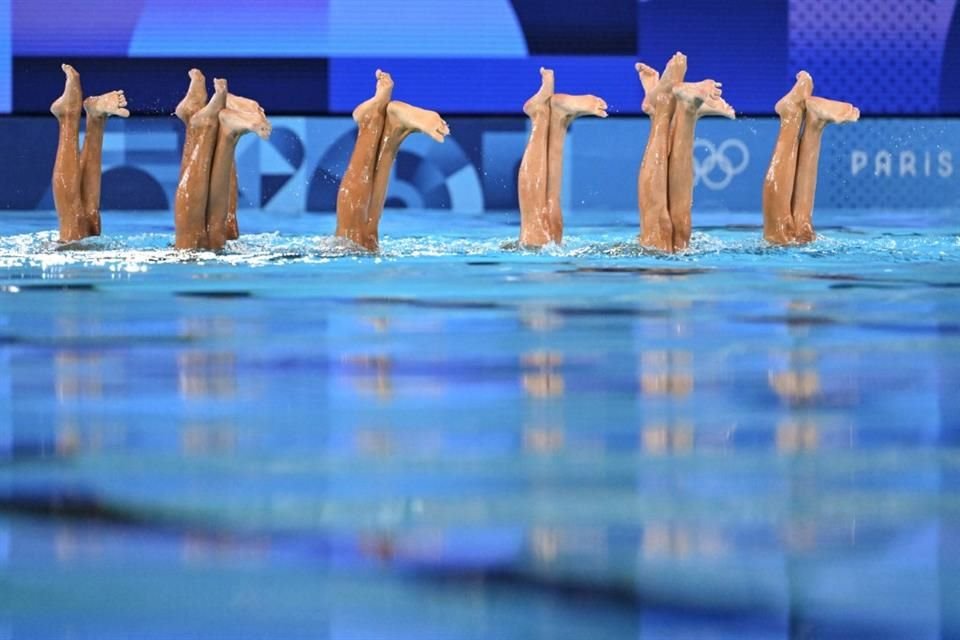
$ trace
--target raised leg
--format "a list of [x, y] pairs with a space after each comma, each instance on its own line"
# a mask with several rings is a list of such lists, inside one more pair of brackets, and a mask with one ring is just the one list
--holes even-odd
[[192, 116], [204, 106], [208, 100], [208, 96], [205, 83], [205, 76], [199, 69], [193, 68], [188, 71], [190, 82], [187, 92], [175, 109], [175, 114], [184, 124], [188, 126]]
[[364, 229], [359, 244], [370, 251], [377, 250], [379, 238], [378, 226], [385, 202], [391, 172], [400, 144], [411, 133], [419, 131], [442, 143], [449, 130], [445, 121], [435, 112], [426, 110], [398, 101], [391, 101], [387, 107], [387, 114], [379, 147], [373, 179], [373, 186]]
[[684, 251], [689, 245], [692, 230], [693, 174], [693, 153], [695, 126], [705, 102], [720, 100], [720, 84], [710, 79], [695, 83], [680, 83], [674, 87], [673, 92], [677, 100], [673, 121], [672, 136], [668, 165], [668, 207], [672, 225], [672, 251]]
[[588, 115], [607, 118], [607, 105], [604, 100], [592, 95], [580, 95], [554, 94], [550, 100], [550, 119], [548, 143], [546, 218], [551, 241], [557, 244], [562, 243], [563, 227], [563, 217], [561, 207], [561, 194], [564, 146], [567, 132], [572, 121], [577, 118]]
[[541, 87], [523, 106], [523, 111], [531, 119], [531, 132], [522, 158], [518, 176], [518, 197], [521, 220], [520, 241], [521, 245], [535, 247], [543, 246], [551, 241], [546, 209], [547, 193], [547, 181], [548, 135], [550, 123], [550, 99], [554, 92], [554, 75], [552, 70], [541, 68]]
[[[341, 181], [337, 198], [337, 214], [336, 235], [348, 238], [361, 246], [370, 247], [371, 240], [366, 237], [367, 221], [373, 189], [373, 183], [379, 149], [387, 116], [387, 107], [392, 96], [393, 82], [389, 74], [378, 69], [376, 73], [376, 87], [374, 96], [359, 105], [353, 112], [353, 117], [358, 126], [358, 136], [347, 168]], [[375, 238], [371, 245], [375, 248], [376, 244]]]
[[214, 79], [215, 92], [208, 104], [194, 114], [190, 119], [184, 144], [183, 168], [175, 197], [175, 246], [179, 249], [207, 249], [209, 245], [206, 228], [206, 213], [209, 191], [210, 172], [218, 136], [219, 122], [219, 112], [225, 107], [227, 95], [227, 82], [222, 79]]
[[781, 245], [793, 242], [796, 237], [796, 228], [792, 213], [792, 203], [797, 163], [800, 130], [804, 117], [806, 99], [811, 95], [813, 84], [812, 78], [806, 71], [797, 73], [795, 86], [776, 104], [775, 109], [780, 117], [780, 129], [764, 182], [762, 197], [764, 221], [764, 237], [769, 243]]
[[99, 96], [86, 98], [83, 103], [86, 114], [86, 129], [83, 146], [80, 156], [82, 178], [81, 185], [83, 216], [82, 222], [86, 235], [101, 235], [100, 206], [102, 163], [102, 149], [105, 124], [108, 117], [114, 115], [126, 118], [130, 115], [126, 107], [126, 100], [122, 90], [118, 90]]
[[86, 236], [83, 221], [83, 211], [80, 155], [78, 145], [80, 116], [82, 104], [82, 91], [78, 72], [71, 65], [63, 64], [62, 69], [66, 76], [63, 94], [51, 106], [50, 111], [59, 121], [59, 137], [52, 179], [52, 190], [59, 221], [60, 242], [68, 242], [79, 240]]
[[253, 131], [264, 140], [269, 137], [272, 128], [258, 104], [256, 110], [223, 108], [218, 114], [219, 122], [216, 145], [210, 171], [210, 183], [206, 214], [208, 249], [220, 250], [231, 237], [228, 220], [232, 183], [235, 187], [235, 163], [234, 156], [237, 142], [242, 135]]
[[[638, 197], [641, 220], [641, 231], [640, 242], [645, 247], [671, 253], [673, 249], [673, 228], [668, 206], [668, 165], [671, 123], [676, 101], [672, 91], [686, 73], [686, 57], [678, 51], [668, 63], [663, 74], [648, 91], [644, 101], [644, 110], [652, 112], [650, 133], [638, 176]], [[645, 88], [650, 84], [646, 65], [638, 63], [636, 67]]]
[[853, 122], [859, 119], [859, 110], [850, 103], [834, 101], [816, 97], [808, 97], [805, 103], [806, 111], [805, 122], [799, 148], [792, 204], [792, 214], [795, 226], [795, 241], [802, 243], [812, 242], [816, 237], [812, 222], [819, 159], [823, 130], [828, 123], [840, 123]]
[[228, 204], [226, 220], [226, 235], [228, 240], [234, 240], [240, 237], [237, 214], [238, 202], [238, 178], [235, 159], [234, 156], [231, 160], [230, 182], [228, 196]]

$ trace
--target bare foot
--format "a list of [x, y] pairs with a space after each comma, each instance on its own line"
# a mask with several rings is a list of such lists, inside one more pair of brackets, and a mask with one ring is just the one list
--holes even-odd
[[674, 86], [672, 91], [679, 101], [694, 110], [699, 110], [706, 100], [719, 99], [722, 93], [721, 88], [722, 84], [710, 79], [694, 83], [679, 83]]
[[583, 95], [555, 94], [550, 99], [551, 107], [555, 112], [566, 120], [571, 120], [578, 117], [589, 115], [605, 118], [607, 117], [607, 105], [603, 99], [589, 94]]
[[192, 116], [197, 111], [202, 108], [207, 101], [207, 94], [205, 82], [205, 77], [201, 71], [193, 67], [188, 73], [191, 81], [186, 94], [183, 99], [179, 102], [175, 110], [175, 115], [186, 124]]
[[858, 120], [860, 116], [859, 110], [850, 103], [831, 100], [819, 97], [815, 97], [811, 96], [806, 99], [805, 104], [810, 115], [824, 123], [841, 123], [854, 122]]
[[650, 115], [656, 110], [658, 105], [669, 105], [673, 99], [673, 88], [684, 80], [686, 72], [687, 60], [684, 54], [677, 52], [668, 62], [663, 73], [652, 89], [648, 91], [644, 102], [649, 111], [644, 111]]
[[684, 81], [685, 75], [687, 71], [687, 59], [685, 55], [678, 51], [671, 57], [666, 66], [664, 72], [661, 76], [661, 80], [665, 80], [671, 87], [676, 84]]
[[80, 110], [82, 103], [82, 91], [80, 83], [79, 73], [69, 64], [62, 64], [61, 67], [64, 72], [66, 77], [64, 90], [62, 95], [52, 103], [49, 111], [58, 118], [65, 115], [79, 115]]
[[377, 68], [375, 75], [377, 80], [375, 92], [374, 96], [357, 106], [353, 112], [352, 116], [355, 122], [359, 124], [363, 121], [368, 119], [377, 113], [382, 111], [391, 100], [394, 84], [390, 74]]
[[697, 113], [697, 117], [712, 116], [719, 116], [731, 119], [736, 119], [734, 108], [721, 97], [704, 100]]
[[813, 88], [813, 80], [809, 73], [805, 71], [800, 71], [796, 76], [796, 82], [792, 89], [782, 98], [776, 103], [775, 108], [776, 113], [782, 117], [794, 115], [803, 111], [805, 100], [811, 96]]
[[651, 116], [654, 110], [653, 105], [650, 101], [650, 96], [660, 79], [660, 75], [657, 70], [641, 62], [637, 62], [634, 67], [638, 73], [641, 84], [645, 94], [642, 104], [642, 111]]
[[450, 132], [448, 125], [436, 112], [427, 110], [398, 101], [391, 101], [387, 107], [388, 116], [394, 119], [402, 128], [412, 131], [419, 131], [442, 143], [444, 139]]
[[237, 111], [243, 111], [255, 113], [259, 112], [262, 113], [264, 112], [258, 102], [252, 99], [236, 95], [232, 93], [228, 93], [225, 108]]
[[225, 134], [239, 136], [249, 132], [254, 133], [264, 140], [268, 139], [272, 130], [272, 126], [263, 113], [262, 108], [258, 111], [233, 109], [228, 107], [219, 112], [219, 123]]
[[107, 117], [113, 115], [119, 116], [125, 118], [129, 116], [129, 111], [125, 108], [127, 103], [123, 90], [115, 90], [99, 96], [88, 97], [83, 101], [84, 108], [88, 116], [93, 117]]
[[523, 108], [523, 112], [531, 118], [537, 113], [549, 107], [549, 102], [554, 93], [554, 74], [553, 70], [540, 67], [541, 85], [537, 92], [524, 103]]

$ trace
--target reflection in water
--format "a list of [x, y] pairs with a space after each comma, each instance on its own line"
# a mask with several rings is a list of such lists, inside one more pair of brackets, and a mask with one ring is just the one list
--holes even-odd
[[546, 307], [536, 306], [522, 306], [519, 311], [520, 319], [523, 326], [535, 332], [549, 332], [554, 331], [562, 327], [564, 323], [562, 316], [557, 314]]
[[185, 399], [227, 399], [235, 397], [237, 393], [236, 366], [236, 355], [231, 352], [211, 352], [198, 350], [181, 352], [178, 356], [178, 384], [181, 397]]
[[105, 357], [101, 352], [61, 349], [54, 354], [53, 371], [57, 413], [54, 443], [57, 455], [68, 456], [100, 451], [107, 447], [122, 442], [124, 435], [123, 427], [113, 427], [106, 423], [98, 410], [108, 386], [104, 379], [109, 375], [116, 376], [123, 371], [118, 359]]
[[641, 438], [644, 451], [651, 455], [686, 454], [693, 451], [695, 439], [693, 423], [684, 421], [672, 422], [669, 427], [665, 424], [652, 423], [644, 426]]
[[357, 370], [354, 376], [356, 389], [363, 395], [375, 396], [381, 402], [387, 403], [394, 399], [394, 386], [392, 372], [394, 365], [392, 358], [385, 354], [350, 356], [344, 358], [344, 362]]
[[721, 529], [713, 526], [696, 524], [658, 521], [652, 521], [645, 524], [641, 544], [643, 560], [715, 560], [730, 555], [732, 548], [732, 543]]
[[643, 394], [653, 396], [663, 395], [681, 398], [688, 396], [692, 393], [694, 388], [693, 371], [693, 353], [683, 350], [656, 350], [652, 351], [643, 351], [641, 355], [641, 389]]
[[[176, 358], [179, 396], [185, 404], [185, 411], [180, 430], [180, 448], [184, 454], [192, 456], [222, 455], [237, 451], [239, 436], [234, 422], [222, 416], [222, 409], [228, 409], [238, 402], [237, 359], [233, 351], [211, 351], [203, 349], [192, 349], [179, 352]], [[183, 320], [183, 333], [192, 336], [225, 341], [236, 334], [233, 319], [224, 316]]]
[[525, 392], [529, 397], [544, 399], [564, 396], [565, 386], [564, 376], [557, 369], [563, 365], [563, 355], [557, 352], [541, 351], [534, 351], [521, 355], [521, 365], [524, 370], [522, 377], [522, 385]]

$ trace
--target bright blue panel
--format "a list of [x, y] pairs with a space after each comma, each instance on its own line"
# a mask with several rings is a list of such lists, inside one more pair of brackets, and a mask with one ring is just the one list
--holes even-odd
[[375, 68], [379, 67], [391, 73], [396, 83], [394, 98], [445, 113], [485, 113], [522, 114], [522, 105], [537, 89], [540, 83], [539, 68], [545, 66], [555, 69], [557, 92], [576, 94], [592, 93], [605, 99], [609, 105], [611, 114], [640, 112], [641, 92], [634, 68], [635, 58], [623, 56], [585, 56], [581, 57], [535, 57], [519, 60], [479, 59], [332, 59], [330, 70], [330, 110], [336, 112], [347, 113], [372, 94]]
[[0, 113], [10, 113], [12, 101], [11, 92], [11, 29], [10, 0], [0, 0]]

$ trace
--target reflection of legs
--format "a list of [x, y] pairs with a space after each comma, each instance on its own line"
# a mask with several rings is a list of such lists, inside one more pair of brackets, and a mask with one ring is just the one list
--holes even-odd
[[677, 103], [673, 119], [672, 136], [668, 166], [668, 196], [669, 210], [672, 226], [672, 251], [682, 251], [688, 247], [691, 233], [692, 194], [693, 186], [693, 157], [694, 131], [699, 112], [706, 100], [718, 100], [720, 95], [719, 84], [710, 79], [695, 83], [682, 83], [675, 86], [673, 92], [677, 99]]
[[358, 136], [348, 166], [340, 184], [337, 200], [337, 216], [336, 235], [347, 238], [367, 248], [376, 247], [376, 240], [371, 241], [365, 237], [368, 211], [370, 206], [376, 163], [385, 121], [387, 106], [391, 99], [393, 84], [391, 76], [387, 73], [377, 70], [376, 74], [377, 82], [374, 96], [361, 104], [354, 110], [353, 117], [358, 126]]
[[554, 91], [554, 78], [552, 70], [541, 68], [541, 87], [524, 105], [523, 110], [531, 120], [531, 130], [529, 139], [523, 155], [518, 175], [518, 196], [521, 219], [520, 244], [526, 246], [542, 246], [555, 239], [551, 237], [546, 214], [547, 184], [548, 133], [550, 124], [550, 99]]
[[179, 249], [202, 249], [208, 247], [206, 220], [210, 173], [219, 125], [219, 113], [225, 106], [227, 95], [227, 82], [222, 79], [214, 79], [215, 93], [206, 106], [195, 113], [190, 119], [184, 144], [184, 164], [175, 199], [175, 227], [176, 235], [175, 246]]
[[[668, 206], [668, 163], [671, 121], [676, 102], [672, 92], [673, 88], [686, 72], [686, 57], [678, 53], [671, 58], [663, 74], [647, 93], [644, 103], [644, 111], [652, 112], [650, 133], [638, 176], [638, 194], [641, 216], [641, 244], [646, 247], [668, 252], [673, 250], [673, 231]], [[648, 67], [638, 64], [637, 69], [646, 87], [649, 82]]]
[[775, 110], [781, 116], [780, 129], [771, 160], [764, 182], [763, 191], [764, 236], [767, 241], [773, 244], [785, 244], [795, 241], [796, 231], [791, 209], [796, 171], [800, 129], [804, 116], [804, 103], [812, 91], [812, 78], [804, 71], [797, 73], [797, 80], [793, 88], [776, 105]]
[[101, 230], [100, 217], [100, 205], [102, 162], [102, 146], [106, 119], [111, 115], [117, 115], [124, 118], [129, 116], [123, 91], [119, 90], [95, 97], [88, 97], [83, 104], [87, 115], [86, 122], [87, 123], [83, 146], [80, 157], [81, 171], [83, 222], [85, 235], [99, 235]]
[[812, 223], [812, 216], [816, 187], [820, 149], [823, 130], [828, 123], [840, 123], [856, 121], [859, 117], [859, 110], [849, 103], [834, 101], [816, 97], [809, 97], [806, 101], [806, 115], [802, 138], [800, 142], [792, 204], [792, 214], [795, 225], [796, 241], [802, 243], [811, 242], [816, 238]]
[[209, 193], [206, 211], [206, 224], [208, 244], [208, 249], [217, 250], [222, 249], [227, 240], [231, 239], [228, 219], [231, 196], [235, 193], [235, 150], [239, 138], [246, 133], [254, 132], [265, 140], [270, 135], [271, 127], [259, 105], [253, 101], [239, 103], [231, 100], [231, 96], [226, 99], [228, 107], [218, 112], [219, 124], [216, 144], [210, 171]]
[[574, 119], [587, 115], [591, 115], [603, 118], [607, 117], [605, 100], [592, 95], [580, 95], [554, 94], [550, 100], [550, 119], [548, 143], [546, 216], [551, 241], [559, 244], [562, 240], [563, 228], [563, 217], [561, 207], [561, 186], [562, 182], [564, 145], [568, 128]]
[[360, 244], [369, 250], [376, 250], [378, 246], [378, 226], [385, 202], [391, 171], [400, 145], [405, 138], [412, 133], [418, 131], [426, 134], [438, 142], [443, 142], [450, 129], [437, 112], [425, 110], [399, 101], [391, 101], [387, 107], [387, 113], [379, 146], [369, 207]]
[[79, 75], [72, 66], [64, 64], [62, 68], [66, 76], [64, 92], [51, 106], [51, 112], [59, 121], [59, 138], [52, 180], [52, 191], [59, 220], [60, 240], [66, 242], [78, 240], [84, 237], [80, 160], [78, 145], [80, 112], [82, 103], [82, 92]]

